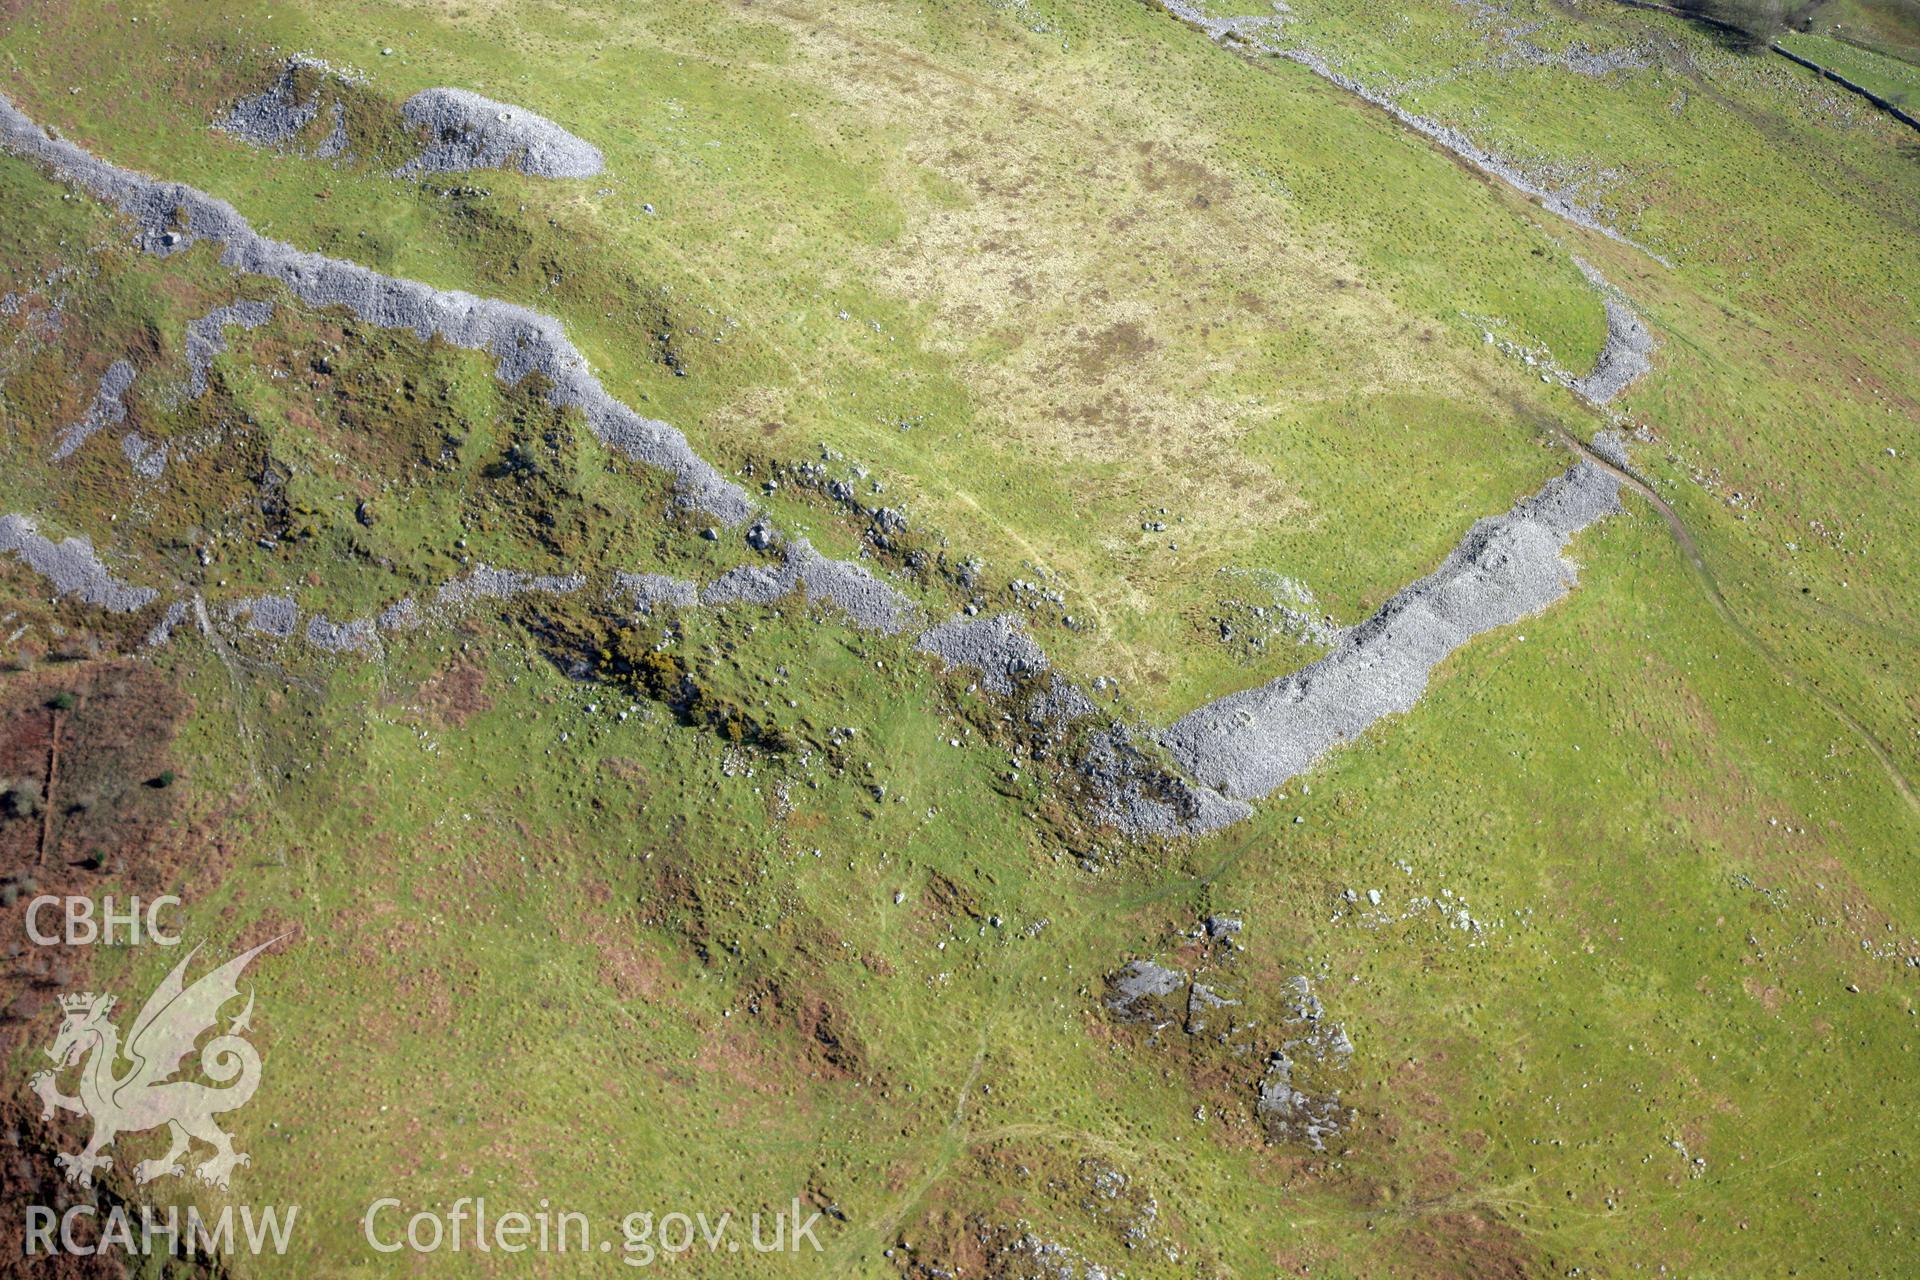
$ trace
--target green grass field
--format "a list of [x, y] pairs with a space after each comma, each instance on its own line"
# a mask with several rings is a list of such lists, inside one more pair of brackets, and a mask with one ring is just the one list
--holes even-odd
[[1920, 67], [1872, 49], [1858, 47], [1831, 36], [1791, 33], [1781, 39], [1784, 47], [1842, 75], [1852, 82], [1901, 107], [1909, 107], [1920, 93]]

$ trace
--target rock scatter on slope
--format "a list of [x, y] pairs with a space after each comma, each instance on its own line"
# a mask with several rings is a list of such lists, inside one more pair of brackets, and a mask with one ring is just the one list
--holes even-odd
[[1178, 1020], [1179, 1007], [1183, 1005], [1189, 980], [1186, 973], [1143, 959], [1134, 959], [1107, 979], [1106, 1007], [1114, 1019], [1125, 1022], [1142, 1022], [1166, 1025]]
[[1351, 1119], [1351, 1110], [1342, 1104], [1340, 1094], [1301, 1090], [1295, 1075], [1304, 1063], [1340, 1071], [1350, 1063], [1355, 1049], [1343, 1026], [1325, 1019], [1321, 1002], [1312, 992], [1309, 978], [1298, 974], [1286, 983], [1291, 1005], [1289, 1024], [1299, 1030], [1270, 1053], [1266, 1071], [1258, 1086], [1255, 1114], [1275, 1140], [1301, 1143], [1316, 1151], [1325, 1151], [1327, 1139], [1339, 1136]]
[[1116, 1023], [1148, 1027], [1148, 1043], [1186, 1053], [1189, 1068], [1206, 1077], [1238, 1074], [1242, 1060], [1263, 1063], [1261, 1073], [1252, 1082], [1254, 1117], [1270, 1141], [1322, 1151], [1346, 1130], [1354, 1115], [1338, 1091], [1356, 1051], [1344, 1026], [1329, 1017], [1306, 975], [1291, 976], [1274, 989], [1262, 986], [1242, 994], [1234, 964], [1236, 944], [1231, 940], [1243, 927], [1237, 918], [1211, 917], [1191, 937], [1204, 937], [1211, 946], [1195, 958], [1193, 973], [1146, 959], [1133, 959], [1105, 977], [1101, 999], [1109, 1017]]

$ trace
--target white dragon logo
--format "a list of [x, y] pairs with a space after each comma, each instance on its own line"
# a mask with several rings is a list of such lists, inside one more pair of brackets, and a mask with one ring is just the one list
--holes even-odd
[[[195, 1138], [214, 1148], [214, 1155], [195, 1169], [208, 1185], [226, 1190], [232, 1170], [251, 1161], [214, 1122], [213, 1116], [242, 1107], [253, 1096], [262, 1074], [259, 1052], [239, 1034], [249, 1028], [253, 997], [224, 1033], [206, 1043], [198, 1060], [206, 1077], [226, 1087], [216, 1088], [191, 1080], [171, 1080], [204, 1032], [216, 1026], [221, 1007], [238, 996], [238, 978], [254, 956], [282, 939], [277, 938], [247, 951], [186, 987], [183, 976], [198, 947], [188, 954], [150, 996], [131, 1026], [123, 1051], [118, 1030], [108, 1018], [116, 1002], [114, 996], [89, 992], [60, 997], [64, 1018], [48, 1055], [63, 1070], [83, 1062], [75, 1098], [58, 1092], [57, 1071], [40, 1071], [29, 1085], [42, 1102], [44, 1119], [61, 1109], [92, 1117], [95, 1128], [84, 1150], [55, 1157], [70, 1184], [91, 1185], [95, 1171], [111, 1167], [111, 1158], [101, 1153], [120, 1135], [168, 1126], [171, 1146], [161, 1159], [140, 1161], [133, 1170], [136, 1184], [184, 1172], [180, 1162]], [[115, 1075], [122, 1056], [131, 1064], [124, 1074]]]

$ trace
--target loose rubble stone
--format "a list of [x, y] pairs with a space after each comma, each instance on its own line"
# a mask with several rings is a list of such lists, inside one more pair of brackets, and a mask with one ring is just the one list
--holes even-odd
[[411, 596], [403, 598], [387, 608], [376, 618], [376, 625], [383, 630], [394, 631], [402, 631], [416, 629], [422, 622], [415, 602]]
[[1575, 382], [1574, 387], [1584, 398], [1597, 405], [1605, 405], [1651, 369], [1651, 357], [1656, 345], [1651, 333], [1622, 293], [1608, 282], [1590, 263], [1576, 255], [1574, 262], [1591, 284], [1601, 292], [1607, 323], [1607, 338], [1591, 373]]
[[530, 575], [514, 571], [496, 569], [481, 563], [461, 577], [442, 584], [437, 593], [436, 602], [442, 606], [460, 606], [484, 598], [505, 599], [531, 592], [551, 594], [568, 594], [584, 587], [585, 575]]
[[135, 612], [159, 597], [157, 589], [132, 586], [115, 578], [97, 556], [89, 539], [75, 536], [56, 544], [38, 533], [36, 523], [25, 515], [11, 514], [0, 518], [0, 552], [13, 553], [52, 585], [59, 596], [77, 596], [83, 603], [121, 613]]
[[126, 413], [123, 397], [130, 388], [136, 376], [135, 367], [125, 360], [116, 360], [103, 374], [89, 409], [79, 422], [68, 428], [52, 455], [52, 461], [63, 461], [74, 453], [94, 434], [105, 426], [118, 424], [125, 419]]
[[227, 348], [222, 330], [230, 326], [251, 330], [265, 324], [273, 315], [273, 304], [265, 301], [242, 301], [217, 307], [188, 324], [186, 331], [186, 355], [189, 367], [188, 392], [189, 399], [197, 399], [206, 392], [213, 358]]
[[618, 587], [626, 592], [633, 606], [640, 612], [651, 613], [657, 606], [688, 607], [698, 604], [699, 594], [696, 584], [688, 580], [660, 574], [619, 572], [614, 576]]
[[862, 628], [892, 634], [903, 630], [918, 612], [908, 599], [863, 567], [846, 561], [831, 560], [818, 553], [805, 538], [792, 538], [786, 545], [783, 558], [778, 565], [743, 565], [727, 572], [700, 590], [700, 603], [711, 606], [741, 603], [768, 605], [800, 586], [810, 599], [832, 604]]
[[151, 648], [163, 647], [170, 641], [173, 630], [185, 617], [190, 607], [185, 601], [176, 599], [168, 607], [160, 621], [150, 630], [144, 641], [146, 647]]
[[129, 463], [134, 474], [142, 479], [153, 480], [159, 479], [163, 473], [171, 448], [169, 443], [155, 444], [136, 431], [129, 434], [122, 442], [122, 453]]
[[400, 167], [401, 175], [479, 169], [511, 169], [534, 176], [549, 178], [587, 178], [604, 172], [605, 160], [599, 149], [538, 114], [455, 87], [422, 90], [404, 102], [401, 113], [408, 123], [425, 130], [430, 138], [426, 149]]
[[1015, 614], [1003, 613], [976, 620], [953, 619], [933, 627], [919, 638], [916, 648], [944, 659], [949, 668], [964, 666], [975, 668], [981, 673], [981, 683], [993, 692], [1005, 695], [1013, 693], [1019, 680], [1046, 669], [1048, 662], [1043, 650], [1027, 635]]
[[295, 633], [299, 612], [296, 602], [289, 596], [268, 594], [234, 602], [227, 607], [226, 616], [229, 621], [244, 619], [247, 630], [277, 639], [287, 639]]
[[380, 649], [374, 620], [356, 620], [343, 623], [333, 623], [323, 615], [316, 614], [309, 621], [305, 632], [308, 643], [330, 652], [352, 651], [372, 654]]
[[[304, 54], [288, 58], [278, 76], [263, 91], [240, 98], [225, 118], [215, 122], [214, 127], [253, 146], [278, 149], [286, 147], [318, 117], [322, 98], [317, 92], [304, 101], [297, 99], [297, 74], [306, 68], [346, 84], [352, 78], [336, 72], [324, 61]], [[331, 108], [333, 123], [331, 131], [311, 152], [316, 158], [331, 159], [343, 157], [347, 147], [344, 103], [334, 102]]]

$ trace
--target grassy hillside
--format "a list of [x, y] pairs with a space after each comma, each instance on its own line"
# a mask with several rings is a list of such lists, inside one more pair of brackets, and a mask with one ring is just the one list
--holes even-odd
[[[176, 891], [208, 955], [291, 934], [253, 969], [262, 1091], [226, 1122], [252, 1160], [225, 1194], [175, 1179], [138, 1193], [125, 1175], [157, 1136], [123, 1138], [112, 1194], [302, 1206], [289, 1254], [231, 1259], [236, 1276], [572, 1274], [615, 1258], [368, 1250], [361, 1218], [377, 1196], [443, 1212], [461, 1196], [579, 1211], [615, 1240], [626, 1213], [819, 1211], [825, 1256], [688, 1251], [686, 1274], [1075, 1275], [1898, 1274], [1914, 1243], [1919, 927], [1913, 457], [1920, 400], [1911, 141], [1855, 98], [1662, 17], [1613, 7], [1294, 4], [1277, 38], [1589, 204], [1631, 244], [1572, 225], [1295, 60], [1236, 51], [1151, 5], [138, 4], [77, 1], [10, 12], [0, 33], [0, 91], [96, 155], [227, 198], [264, 233], [402, 277], [519, 302], [559, 318], [611, 393], [675, 426], [785, 527], [886, 574], [932, 616], [1015, 608], [1058, 667], [1124, 721], [1151, 726], [1312, 661], [1327, 639], [1266, 621], [1285, 607], [1351, 625], [1440, 562], [1469, 528], [1567, 467], [1567, 441], [1617, 429], [1651, 490], [1574, 541], [1580, 582], [1559, 605], [1447, 658], [1427, 695], [1216, 835], [1155, 841], [1101, 827], [1076, 806], [1074, 739], [918, 651], [806, 603], [635, 611], [615, 572], [712, 579], [767, 559], [674, 503], [669, 485], [480, 354], [309, 306], [201, 244], [165, 259], [137, 253], [113, 213], [12, 155], [0, 162], [0, 506], [91, 543], [116, 575], [203, 600], [210, 622], [148, 647], [161, 605], [121, 616], [59, 600], [14, 557], [0, 557], [13, 670], [0, 679], [8, 794], [41, 794], [54, 687], [97, 698], [99, 670], [140, 669], [177, 698], [164, 787], [109, 788], [0, 819], [12, 911], [61, 874], [90, 894]], [[501, 170], [400, 179], [407, 95], [439, 84], [473, 89], [551, 118], [605, 152], [604, 177], [554, 181]], [[365, 618], [484, 565], [585, 584], [479, 601], [343, 654], [247, 629], [242, 603], [285, 592], [308, 617]], [[350, 127], [346, 159], [256, 147], [210, 127], [300, 49], [341, 72], [301, 74]], [[50, 1038], [65, 977], [137, 998], [179, 957], [126, 947], [9, 974], [18, 1076]], [[1608, 323], [1578, 256], [1619, 287], [1658, 339], [1653, 372], [1599, 410], [1546, 373], [1592, 368]], [[1115, 1013], [1108, 975], [1152, 958], [1238, 1003], [1157, 1026]], [[1321, 1149], [1256, 1105], [1275, 1050], [1299, 1059], [1293, 1085], [1345, 1118]], [[117, 359], [136, 367], [124, 418], [53, 459]], [[192, 325], [236, 300], [273, 303], [264, 323], [229, 327], [194, 396]], [[91, 859], [116, 816], [165, 800], [170, 836]], [[142, 475], [127, 433], [168, 448], [160, 475]], [[1300, 1049], [1342, 1027], [1352, 1059]]]

